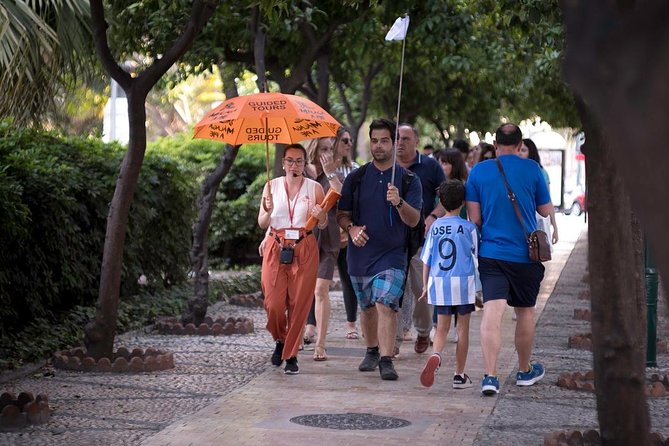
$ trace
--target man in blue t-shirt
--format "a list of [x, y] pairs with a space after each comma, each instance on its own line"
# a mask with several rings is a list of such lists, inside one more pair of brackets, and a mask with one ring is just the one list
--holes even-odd
[[421, 207], [421, 187], [419, 179], [413, 176], [406, 193], [401, 196], [404, 168], [395, 164], [395, 177], [391, 182], [394, 157], [395, 123], [385, 119], [376, 119], [370, 126], [370, 141], [373, 161], [359, 168], [363, 176], [351, 174], [345, 179], [338, 207], [337, 222], [349, 235], [347, 251], [348, 272], [361, 309], [361, 324], [367, 348], [365, 357], [359, 366], [359, 371], [374, 371], [378, 365], [382, 380], [396, 380], [398, 376], [392, 362], [392, 356], [396, 329], [398, 304], [404, 288], [407, 261], [406, 244], [408, 230], [419, 222]]
[[515, 341], [519, 362], [516, 385], [521, 386], [531, 386], [544, 376], [544, 367], [538, 363], [530, 364], [535, 331], [535, 305], [544, 271], [543, 264], [529, 260], [526, 236], [510, 199], [498, 165], [500, 163], [510, 187], [515, 196], [526, 230], [531, 233], [536, 227], [535, 211], [544, 216], [548, 215], [553, 205], [538, 164], [530, 160], [520, 158], [517, 154], [522, 142], [522, 132], [516, 124], [505, 124], [497, 128], [495, 146], [498, 160], [488, 160], [476, 164], [470, 173], [466, 186], [467, 211], [471, 221], [481, 228], [481, 242], [479, 252], [479, 271], [483, 289], [484, 310], [481, 325], [481, 339], [485, 373], [482, 383], [482, 394], [493, 395], [499, 392], [499, 382], [497, 378], [497, 359], [501, 343], [501, 320], [507, 304], [514, 308], [517, 317]]

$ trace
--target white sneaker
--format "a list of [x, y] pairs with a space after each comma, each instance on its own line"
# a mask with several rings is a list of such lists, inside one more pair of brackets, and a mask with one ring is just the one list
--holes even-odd
[[459, 339], [458, 332], [457, 334], [457, 329], [453, 329], [452, 331], [449, 331], [448, 336], [448, 340], [453, 343], [457, 343]]

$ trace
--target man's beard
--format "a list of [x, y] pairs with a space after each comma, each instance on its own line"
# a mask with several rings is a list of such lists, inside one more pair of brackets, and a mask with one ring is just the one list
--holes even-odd
[[372, 155], [375, 161], [380, 162], [385, 162], [390, 160], [392, 156], [392, 152], [372, 152]]

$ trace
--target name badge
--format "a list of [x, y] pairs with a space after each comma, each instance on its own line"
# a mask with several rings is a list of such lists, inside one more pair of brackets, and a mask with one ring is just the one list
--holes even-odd
[[284, 235], [284, 239], [289, 240], [297, 240], [299, 237], [299, 230], [293, 229], [286, 229]]

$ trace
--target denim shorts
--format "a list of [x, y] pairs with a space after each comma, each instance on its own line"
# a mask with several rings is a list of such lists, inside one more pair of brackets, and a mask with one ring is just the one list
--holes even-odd
[[475, 304], [465, 304], [463, 305], [457, 305], [453, 306], [449, 305], [445, 306], [440, 305], [434, 306], [434, 315], [444, 315], [448, 316], [456, 314], [464, 316], [471, 313], [475, 311]]
[[355, 292], [360, 308], [364, 310], [374, 307], [376, 303], [382, 304], [392, 309], [397, 312], [399, 308], [399, 301], [404, 292], [406, 274], [405, 270], [401, 269], [392, 268], [383, 271], [373, 276], [351, 276], [352, 286]]
[[479, 262], [479, 271], [482, 284], [483, 296], [483, 301], [486, 302], [491, 300], [506, 299], [509, 306], [514, 307], [535, 307], [541, 283], [544, 276], [545, 268], [541, 262], [520, 263], [480, 257]]

